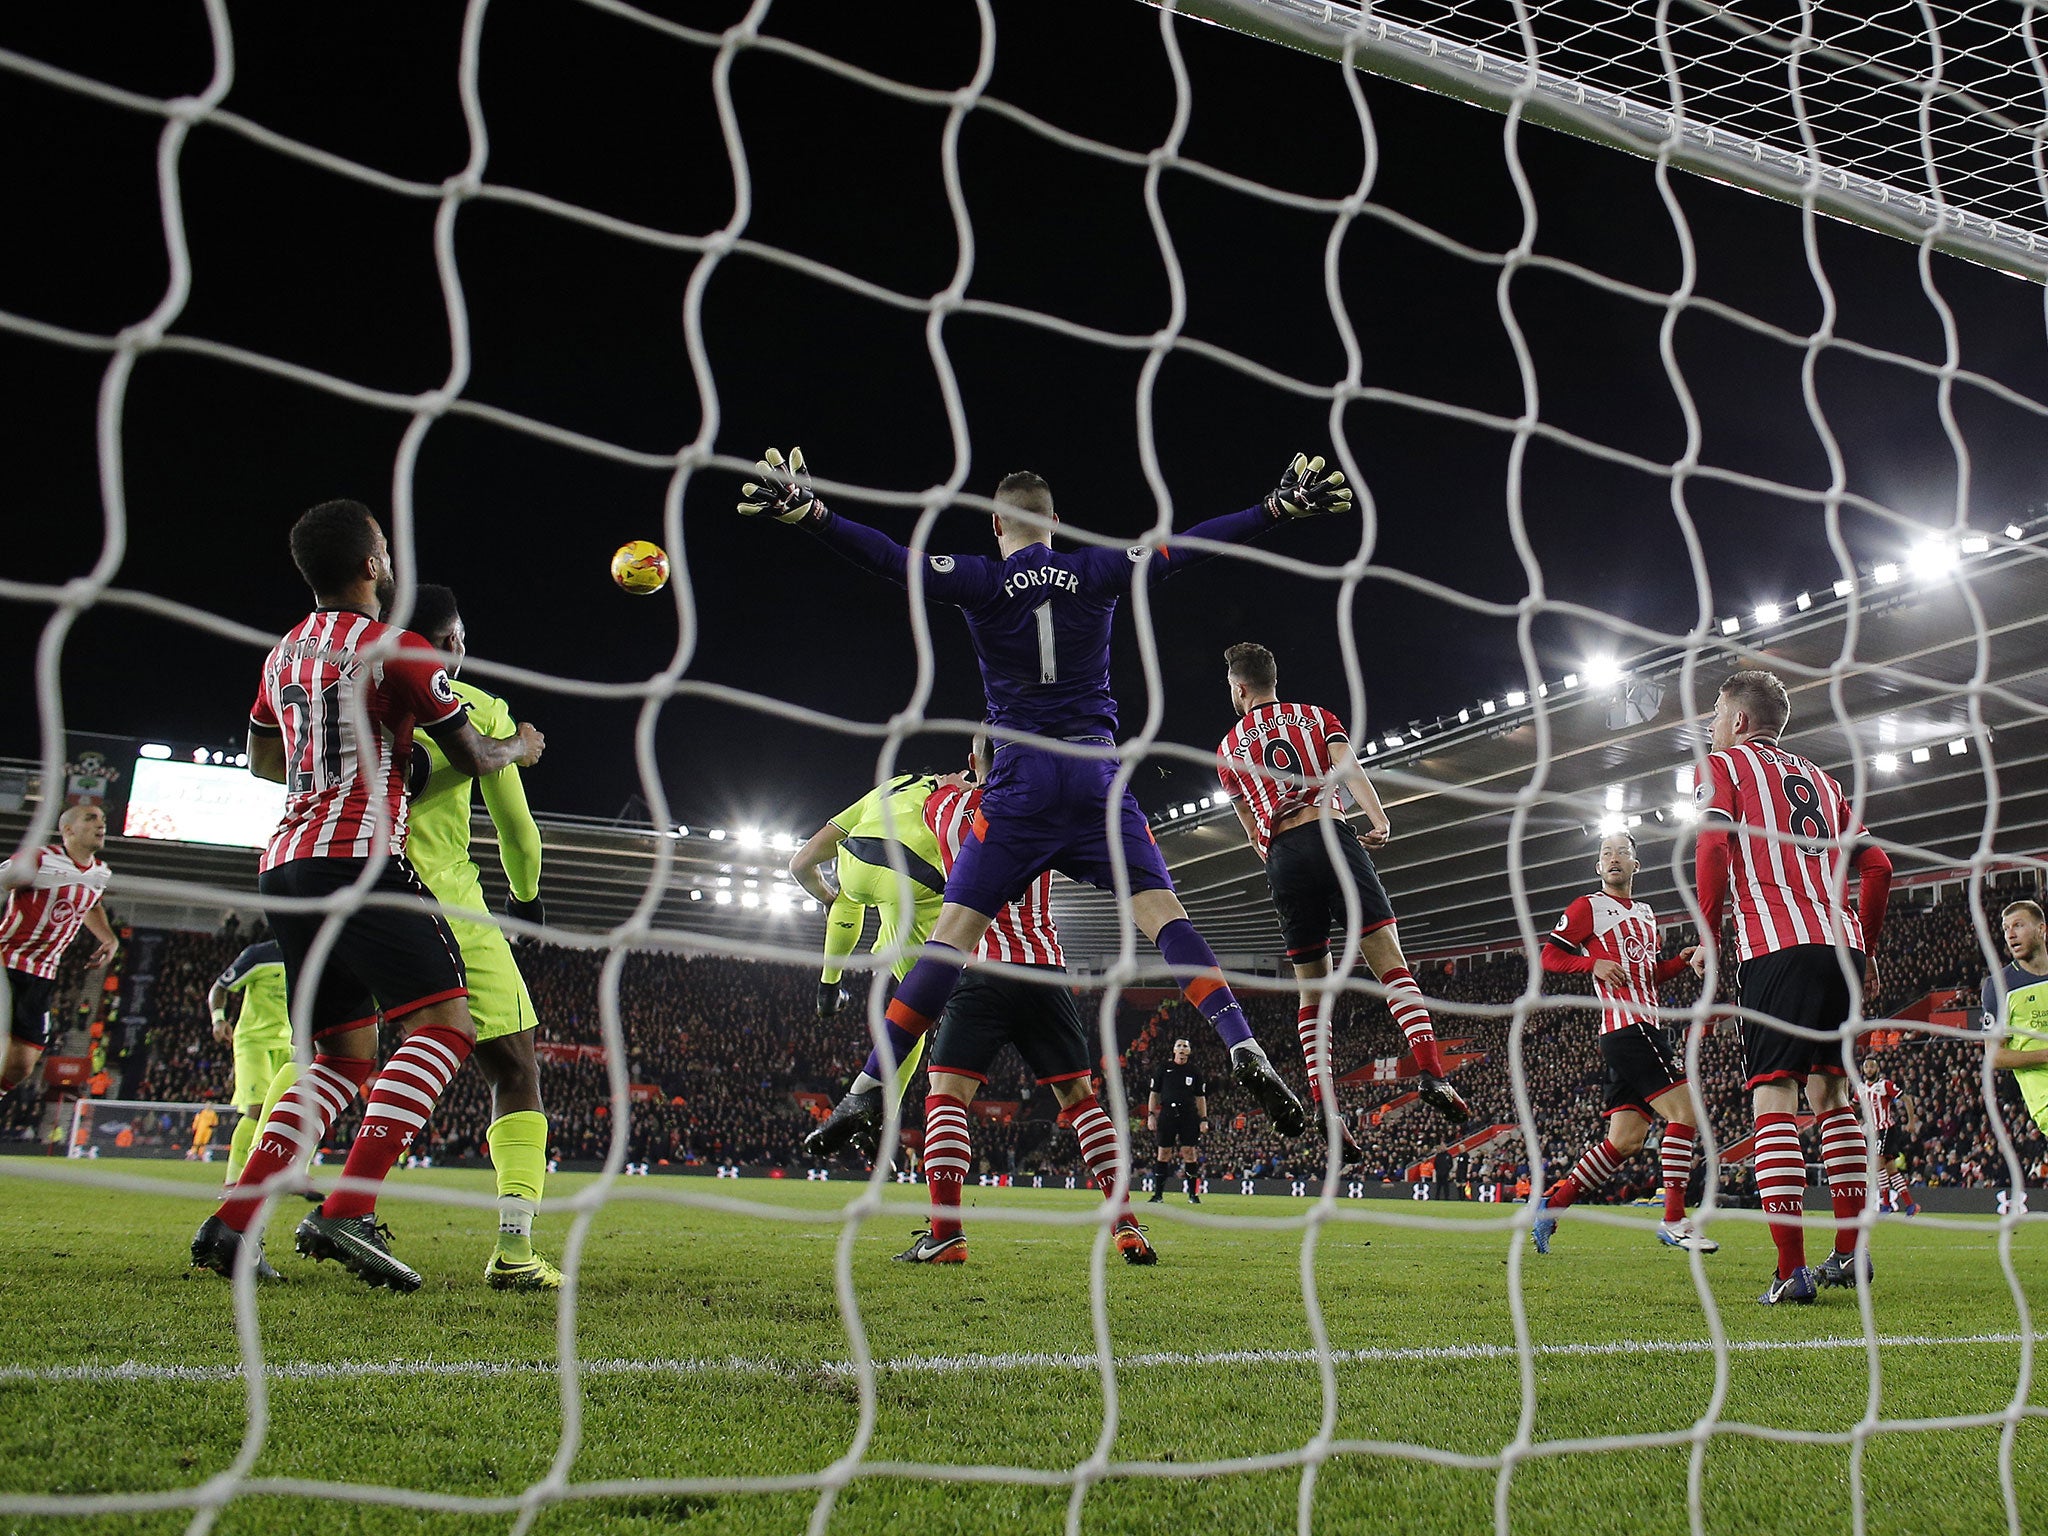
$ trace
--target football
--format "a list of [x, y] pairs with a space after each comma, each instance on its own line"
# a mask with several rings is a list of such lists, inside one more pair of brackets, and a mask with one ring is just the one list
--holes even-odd
[[641, 539], [623, 544], [612, 557], [611, 572], [613, 579], [622, 590], [635, 595], [649, 595], [660, 591], [668, 582], [670, 571], [668, 557], [658, 545]]

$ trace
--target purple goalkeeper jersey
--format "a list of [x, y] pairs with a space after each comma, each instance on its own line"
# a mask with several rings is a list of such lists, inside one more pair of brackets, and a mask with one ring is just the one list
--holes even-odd
[[[1046, 737], [1115, 736], [1118, 712], [1111, 690], [1110, 649], [1114, 611], [1141, 563], [1153, 583], [1197, 563], [1213, 552], [1163, 548], [1146, 563], [1144, 545], [1118, 551], [1093, 547], [1057, 551], [1040, 542], [1001, 560], [980, 556], [927, 555], [923, 564], [923, 588], [928, 598], [962, 608], [982, 672], [990, 724]], [[828, 512], [812, 527], [819, 537], [858, 565], [905, 584], [912, 553], [883, 534]], [[1219, 543], [1246, 543], [1275, 524], [1262, 505], [1195, 524], [1184, 535]]]

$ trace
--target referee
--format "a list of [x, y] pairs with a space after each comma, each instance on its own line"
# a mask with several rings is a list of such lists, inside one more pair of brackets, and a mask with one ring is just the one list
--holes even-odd
[[1155, 1071], [1151, 1079], [1147, 1111], [1147, 1128], [1156, 1134], [1155, 1186], [1149, 1202], [1161, 1202], [1177, 1148], [1183, 1167], [1183, 1187], [1191, 1204], [1200, 1204], [1198, 1164], [1200, 1136], [1208, 1129], [1207, 1086], [1205, 1077], [1192, 1062], [1191, 1042], [1184, 1037], [1173, 1042], [1171, 1063]]

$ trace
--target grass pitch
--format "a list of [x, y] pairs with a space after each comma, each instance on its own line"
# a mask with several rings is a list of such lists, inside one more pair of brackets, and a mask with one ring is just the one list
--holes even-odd
[[[859, 1426], [859, 1392], [831, 1280], [842, 1206], [858, 1185], [630, 1179], [589, 1225], [576, 1334], [584, 1375], [580, 1445], [565, 1472], [572, 1496], [537, 1510], [535, 1532], [802, 1532], [818, 1503], [815, 1492], [586, 1487], [615, 1480], [805, 1476], [845, 1456]], [[479, 1279], [493, 1227], [488, 1211], [405, 1198], [430, 1184], [486, 1194], [487, 1175], [399, 1174], [383, 1208], [426, 1288], [392, 1296], [288, 1252], [299, 1207], [279, 1210], [269, 1248], [289, 1282], [259, 1295], [271, 1419], [251, 1475], [506, 1501], [500, 1508], [425, 1510], [258, 1487], [220, 1510], [220, 1532], [480, 1533], [512, 1530], [519, 1495], [548, 1476], [564, 1431], [554, 1298], [492, 1294]], [[218, 1169], [121, 1165], [186, 1193], [149, 1195], [10, 1176], [0, 1186], [0, 1271], [5, 1277], [0, 1489], [9, 1494], [146, 1493], [195, 1488], [232, 1465], [249, 1425], [229, 1285], [182, 1264]], [[1093, 1454], [1105, 1420], [1088, 1306], [1092, 1228], [989, 1221], [987, 1211], [1088, 1213], [1100, 1205], [1089, 1192], [969, 1190], [971, 1263], [944, 1269], [892, 1264], [923, 1212], [921, 1186], [891, 1186], [888, 1208], [854, 1237], [852, 1274], [879, 1374], [869, 1462], [1028, 1468], [1053, 1486], [860, 1474], [836, 1498], [832, 1532], [1057, 1532], [1072, 1495], [1059, 1481]], [[1301, 1231], [1190, 1224], [1180, 1198], [1140, 1210], [1163, 1257], [1151, 1270], [1108, 1261], [1104, 1280], [1119, 1396], [1111, 1475], [1085, 1493], [1083, 1529], [1114, 1532], [1291, 1531], [1303, 1487], [1298, 1465], [1190, 1478], [1175, 1469], [1227, 1457], [1286, 1457], [1318, 1435], [1324, 1404], [1300, 1287]], [[1682, 1432], [1710, 1408], [1717, 1373], [1686, 1255], [1656, 1245], [1648, 1212], [1626, 1212], [1630, 1226], [1567, 1219], [1547, 1260], [1524, 1248], [1522, 1282], [1535, 1354], [1534, 1455], [1517, 1462], [1505, 1498], [1514, 1531], [1573, 1536], [1686, 1529], [1687, 1446], [1543, 1451], [1545, 1441]], [[1494, 1458], [1516, 1437], [1522, 1401], [1499, 1208], [1358, 1203], [1321, 1232], [1314, 1271], [1336, 1365], [1335, 1438]], [[1873, 1242], [1883, 1421], [2001, 1413], [2020, 1381], [2022, 1321], [1999, 1267], [1994, 1223], [1886, 1219]], [[1705, 1268], [1734, 1350], [1720, 1418], [1740, 1425], [1845, 1433], [1865, 1414], [1869, 1380], [1856, 1298], [1837, 1290], [1811, 1308], [1759, 1308], [1771, 1247], [1761, 1226], [1728, 1222]], [[1870, 1533], [2003, 1532], [1998, 1426], [1885, 1430], [1867, 1439], [1860, 1466]], [[1739, 1430], [1716, 1435], [1704, 1457], [1704, 1519], [1713, 1532], [1850, 1533], [1851, 1448], [1778, 1442]], [[1316, 1531], [1469, 1532], [1493, 1529], [1498, 1471], [1342, 1445], [1316, 1476], [1311, 1521]], [[190, 1507], [81, 1517], [0, 1512], [0, 1530], [42, 1533], [178, 1532]], [[2048, 1426], [2033, 1420], [2017, 1433], [2013, 1466], [2024, 1528], [2048, 1532]], [[2029, 1297], [2048, 1296], [2048, 1236], [2031, 1227], [2015, 1239], [2015, 1260]], [[1310, 1202], [1212, 1195], [1199, 1216], [1298, 1217]], [[782, 1219], [692, 1208], [652, 1197], [685, 1193], [772, 1204]], [[542, 1251], [562, 1253], [568, 1220], [543, 1214]], [[1427, 1229], [1371, 1219], [1422, 1214]]]

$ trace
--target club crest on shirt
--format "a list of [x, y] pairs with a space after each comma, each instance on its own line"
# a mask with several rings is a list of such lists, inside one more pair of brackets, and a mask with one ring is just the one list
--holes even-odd
[[933, 572], [939, 574], [949, 573], [955, 569], [955, 557], [942, 555], [928, 557], [928, 565]]

